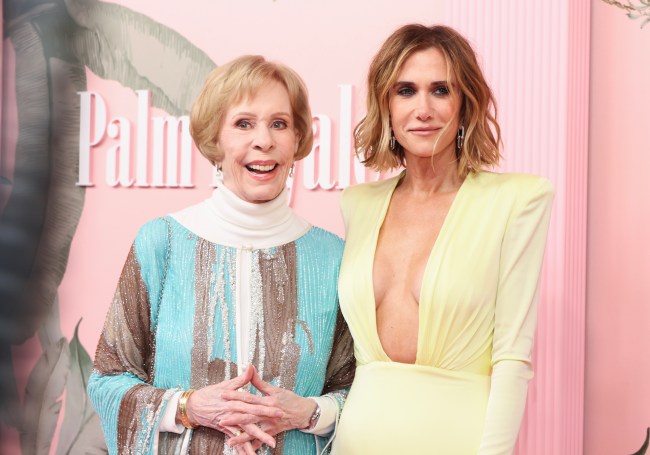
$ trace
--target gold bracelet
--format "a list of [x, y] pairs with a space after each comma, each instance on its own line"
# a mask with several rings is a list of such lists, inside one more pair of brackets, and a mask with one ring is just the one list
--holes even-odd
[[189, 389], [182, 392], [178, 402], [178, 406], [179, 414], [181, 422], [186, 428], [191, 429], [196, 429], [199, 425], [191, 422], [187, 415], [187, 402], [189, 398], [195, 391], [194, 389]]

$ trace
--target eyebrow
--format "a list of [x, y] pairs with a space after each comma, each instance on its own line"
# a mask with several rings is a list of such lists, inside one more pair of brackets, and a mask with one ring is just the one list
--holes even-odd
[[[236, 112], [231, 116], [233, 117], [242, 116], [257, 117], [257, 114], [255, 114], [251, 112], [243, 111], [239, 111], [241, 112]], [[282, 116], [292, 117], [291, 116], [291, 114], [283, 111], [279, 111], [281, 112], [276, 112], [271, 114], [271, 117]]]
[[[400, 86], [404, 86], [417, 85], [413, 82], [409, 81], [397, 81], [394, 85], [394, 87]], [[448, 84], [450, 83], [446, 80], [442, 80], [438, 81], [434, 81], [429, 84], [431, 86]]]

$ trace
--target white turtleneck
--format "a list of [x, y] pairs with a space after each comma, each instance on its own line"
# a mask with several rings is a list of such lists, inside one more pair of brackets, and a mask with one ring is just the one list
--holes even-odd
[[[202, 202], [171, 214], [173, 218], [186, 228], [198, 236], [212, 243], [237, 248], [237, 271], [251, 270], [252, 250], [272, 247], [292, 242], [306, 233], [312, 227], [309, 223], [296, 215], [288, 205], [289, 191], [285, 188], [279, 196], [270, 201], [262, 203], [251, 203], [241, 199], [223, 185], [213, 191], [212, 196]], [[238, 273], [236, 287], [238, 293], [235, 297], [238, 374], [242, 373], [250, 362], [248, 358], [251, 297], [250, 292], [250, 273]], [[338, 412], [338, 406], [331, 398], [325, 397], [312, 397], [321, 408], [321, 415], [317, 425], [309, 433], [324, 435], [333, 430]], [[169, 400], [159, 427], [159, 431], [182, 433], [185, 427], [175, 422], [176, 410], [180, 391]], [[153, 447], [157, 454], [157, 434]]]
[[214, 243], [239, 248], [255, 249], [268, 248], [288, 243], [295, 240], [305, 234], [311, 226], [308, 222], [298, 217], [288, 205], [289, 191], [285, 188], [279, 196], [270, 201], [262, 203], [252, 203], [242, 200], [223, 185], [213, 191], [212, 196], [201, 203], [194, 205], [175, 213], [171, 214], [179, 223], [200, 237]]

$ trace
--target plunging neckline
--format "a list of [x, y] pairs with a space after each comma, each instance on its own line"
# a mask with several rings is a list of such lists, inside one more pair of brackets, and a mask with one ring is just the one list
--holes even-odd
[[393, 363], [402, 363], [408, 365], [420, 365], [419, 361], [421, 349], [420, 344], [422, 337], [420, 332], [422, 325], [420, 322], [422, 314], [422, 291], [430, 271], [429, 270], [433, 258], [438, 249], [441, 239], [447, 235], [447, 228], [457, 209], [459, 199], [468, 181], [473, 178], [473, 174], [468, 174], [457, 191], [444, 219], [437, 237], [432, 246], [426, 261], [423, 271], [422, 280], [418, 295], [418, 336], [415, 363], [395, 362], [386, 353], [380, 340], [377, 325], [377, 312], [374, 285], [374, 265], [379, 237], [380, 231], [385, 221], [388, 209], [394, 193], [400, 181], [404, 178], [406, 171], [403, 171], [400, 175], [396, 177], [394, 185], [388, 189], [388, 193], [385, 197], [376, 227], [373, 233], [371, 253], [370, 272], [370, 277], [368, 281], [370, 288], [370, 297], [369, 301], [372, 308], [373, 331], [380, 354], [384, 357], [384, 360]]

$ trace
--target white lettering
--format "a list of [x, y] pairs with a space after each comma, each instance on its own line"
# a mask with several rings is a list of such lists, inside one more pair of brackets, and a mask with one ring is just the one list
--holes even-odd
[[[153, 176], [152, 185], [158, 187], [164, 186], [169, 187], [179, 187], [179, 126], [180, 128], [180, 187], [193, 187], [191, 176], [192, 150], [192, 142], [189, 130], [189, 116], [183, 116], [179, 118], [171, 117], [153, 117]], [[163, 161], [166, 158], [166, 178], [163, 184]], [[166, 157], [164, 151], [166, 147]]]
[[342, 189], [350, 186], [350, 172], [352, 149], [351, 145], [352, 129], [352, 86], [348, 84], [344, 85], [339, 85], [340, 93], [339, 130], [339, 175], [337, 188]]
[[[318, 187], [328, 190], [334, 187], [335, 183], [331, 181], [331, 121], [329, 117], [325, 115], [320, 114], [313, 117], [314, 121], [312, 127], [314, 134], [314, 144], [311, 152], [303, 161], [301, 166], [303, 173], [303, 184], [306, 189], [312, 190]], [[318, 156], [318, 165], [316, 165], [316, 156]]]
[[[188, 116], [176, 117], [151, 117], [151, 93], [147, 90], [137, 90], [136, 138], [134, 162], [135, 169], [131, 173], [131, 124], [125, 116], [116, 117], [107, 122], [107, 109], [103, 98], [95, 92], [78, 92], [80, 99], [79, 165], [78, 186], [93, 186], [92, 174], [91, 149], [102, 142], [105, 135], [118, 142], [106, 149], [106, 181], [109, 186], [138, 187], [193, 187], [192, 178], [193, 144], [189, 130], [190, 124]], [[287, 182], [292, 201], [299, 180], [306, 190], [321, 190], [343, 189], [352, 184], [379, 179], [379, 174], [367, 171], [354, 152], [353, 126], [354, 88], [353, 84], [342, 84], [338, 86], [340, 104], [339, 109], [337, 150], [333, 148], [334, 134], [331, 116], [323, 114], [316, 115], [313, 120], [314, 143], [310, 154], [300, 163], [296, 163], [294, 174]], [[218, 186], [217, 180], [213, 174], [213, 186]], [[149, 151], [151, 138], [151, 156]]]
[[148, 187], [147, 175], [148, 159], [149, 119], [150, 95], [148, 90], [136, 90], [138, 99], [137, 118], [137, 135], [136, 158], [136, 187]]
[[109, 123], [107, 130], [108, 137], [119, 140], [118, 144], [108, 149], [106, 159], [106, 182], [109, 186], [114, 187], [118, 185], [125, 187], [129, 187], [133, 185], [133, 181], [130, 177], [130, 148], [131, 144], [130, 125], [129, 121], [123, 117], [117, 117]]
[[[91, 180], [90, 173], [91, 158], [90, 157], [90, 148], [100, 143], [104, 136], [106, 125], [106, 108], [104, 100], [99, 94], [92, 92], [77, 92], [80, 97], [80, 122], [79, 145], [79, 170], [77, 186], [94, 186]], [[91, 132], [91, 122], [94, 117], [94, 127]]]
[[353, 133], [354, 125], [352, 120], [353, 100], [353, 86], [350, 84], [339, 85], [340, 93], [340, 119], [339, 142], [339, 180], [338, 189], [343, 189], [351, 185], [350, 167], [353, 168], [355, 180], [356, 183], [362, 183], [366, 182], [366, 169], [355, 152], [355, 147], [353, 143]]

